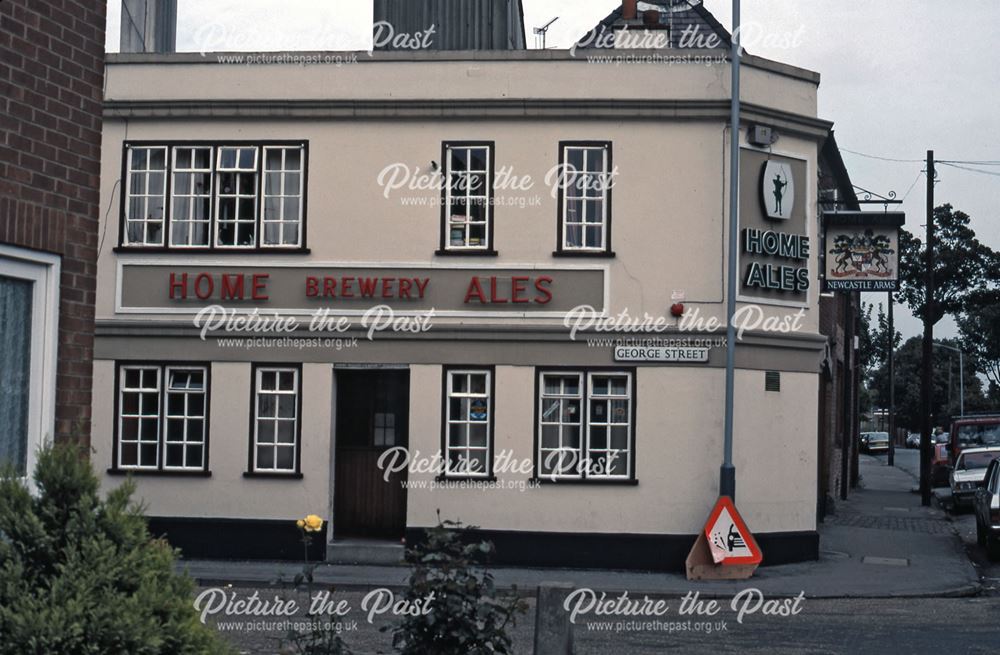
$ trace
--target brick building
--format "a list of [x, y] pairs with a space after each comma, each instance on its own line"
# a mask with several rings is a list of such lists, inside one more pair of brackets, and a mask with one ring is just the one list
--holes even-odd
[[0, 426], [0, 461], [11, 461], [22, 471], [31, 471], [36, 448], [42, 441], [75, 439], [89, 445], [96, 262], [100, 243], [98, 216], [106, 3], [77, 0], [7, 0], [0, 3], [0, 201]]

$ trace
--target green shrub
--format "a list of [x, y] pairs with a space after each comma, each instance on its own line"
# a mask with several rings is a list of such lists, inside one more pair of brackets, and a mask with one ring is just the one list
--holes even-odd
[[62, 446], [40, 452], [34, 477], [38, 491], [33, 497], [9, 470], [0, 477], [0, 655], [29, 653], [89, 655], [204, 654], [228, 652], [210, 628], [201, 624], [192, 604], [193, 582], [174, 571], [175, 553], [164, 541], [151, 539], [141, 508], [130, 500], [135, 487], [130, 479], [102, 499], [98, 496], [98, 481], [90, 467], [74, 448]]
[[426, 541], [406, 549], [406, 561], [414, 567], [404, 598], [415, 606], [424, 605], [429, 611], [415, 616], [407, 616], [393, 630], [393, 646], [404, 655], [453, 655], [457, 653], [474, 655], [511, 653], [511, 640], [506, 631], [518, 613], [526, 611], [526, 604], [514, 595], [509, 598], [498, 598], [492, 574], [482, 564], [495, 550], [490, 542], [476, 541], [473, 529], [451, 521], [441, 521], [439, 525], [427, 530]]

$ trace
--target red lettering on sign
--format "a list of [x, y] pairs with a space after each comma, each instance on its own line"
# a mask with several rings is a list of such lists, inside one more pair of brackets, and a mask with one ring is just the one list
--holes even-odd
[[252, 277], [252, 296], [253, 300], [268, 300], [269, 296], [265, 293], [267, 284], [269, 279], [269, 274], [254, 274]]
[[187, 299], [187, 288], [188, 274], [186, 273], [181, 274], [179, 281], [176, 273], [170, 273], [169, 290], [169, 298], [174, 300], [177, 296], [175, 295], [178, 289], [180, 290], [180, 299]]
[[323, 297], [336, 298], [336, 279], [331, 277], [324, 278], [323, 293]]
[[392, 293], [392, 285], [395, 279], [390, 277], [388, 278], [382, 278], [382, 298], [391, 298], [393, 294]]
[[524, 276], [514, 276], [511, 278], [512, 286], [512, 302], [517, 304], [530, 303], [529, 299], [523, 295], [526, 290], [526, 284], [531, 278]]
[[423, 300], [425, 292], [427, 286], [429, 282], [429, 278], [416, 278], [414, 281], [418, 289], [419, 298]]
[[352, 284], [355, 279], [354, 277], [341, 277], [341, 298], [353, 298], [354, 295], [350, 288]]
[[535, 302], [539, 304], [547, 304], [552, 300], [553, 296], [551, 291], [548, 287], [553, 283], [553, 279], [548, 276], [541, 276], [535, 279], [535, 287], [541, 296], [536, 296]]
[[[194, 284], [194, 291], [198, 299], [203, 300], [210, 298], [214, 291], [214, 280], [210, 274], [206, 273], [199, 273], [195, 279]], [[207, 282], [207, 290], [203, 291], [204, 286], [202, 282]]]
[[242, 274], [223, 274], [221, 280], [221, 299], [238, 299], [242, 300], [244, 297], [244, 278]]
[[358, 283], [362, 297], [367, 298], [373, 297], [378, 284], [378, 278], [358, 278]]
[[313, 276], [307, 276], [306, 281], [306, 296], [310, 298], [316, 297], [319, 293], [319, 279]]
[[410, 299], [411, 297], [410, 293], [412, 284], [411, 280], [403, 278], [399, 279], [399, 299]]
[[467, 305], [474, 296], [478, 299], [478, 302], [485, 304], [487, 301], [480, 283], [479, 278], [474, 276], [471, 279], [464, 301]]
[[490, 287], [491, 295], [490, 302], [493, 304], [505, 304], [509, 302], [509, 300], [500, 296], [498, 291], [497, 278], [496, 276], [490, 276]]

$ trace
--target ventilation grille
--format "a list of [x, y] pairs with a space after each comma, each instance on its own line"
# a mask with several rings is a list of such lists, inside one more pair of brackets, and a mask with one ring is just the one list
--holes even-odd
[[780, 372], [776, 371], [765, 371], [765, 391], [776, 392], [780, 392]]

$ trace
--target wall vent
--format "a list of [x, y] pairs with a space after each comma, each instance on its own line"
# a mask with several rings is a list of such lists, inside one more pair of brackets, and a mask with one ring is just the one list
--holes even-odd
[[780, 372], [776, 371], [765, 371], [765, 391], [776, 392], [780, 392]]

